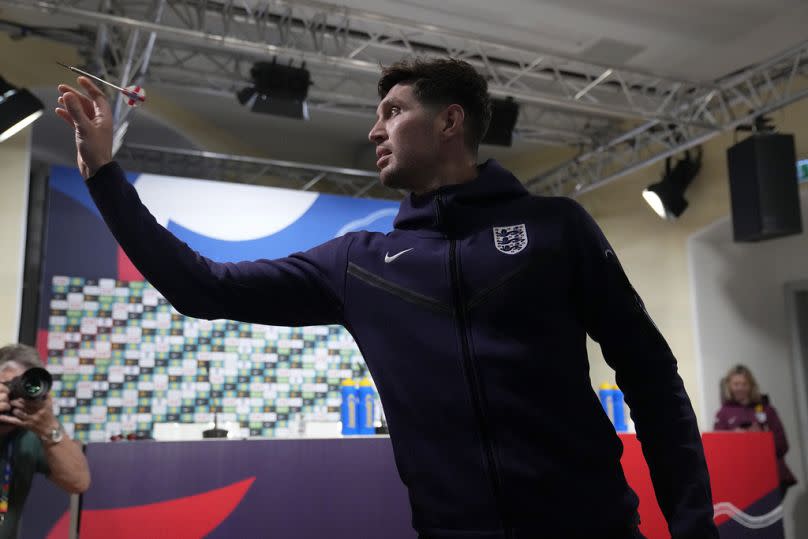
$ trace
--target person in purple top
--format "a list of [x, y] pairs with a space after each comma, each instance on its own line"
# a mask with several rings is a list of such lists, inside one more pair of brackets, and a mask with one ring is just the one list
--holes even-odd
[[309, 250], [273, 260], [219, 263], [198, 254], [156, 222], [111, 156], [112, 122], [107, 98], [88, 79], [78, 79], [86, 94], [61, 84], [58, 113], [75, 132], [79, 166], [93, 198], [110, 230], [138, 269], [182, 314], [202, 318], [222, 318], [273, 325], [341, 324], [353, 334], [376, 384], [386, 415], [397, 468], [409, 492], [413, 525], [421, 538], [503, 538], [626, 539], [640, 537], [637, 497], [627, 483], [620, 462], [623, 447], [591, 386], [586, 348], [586, 334], [598, 341], [629, 404], [660, 504], [674, 539], [717, 539], [709, 479], [696, 420], [672, 353], [645, 310], [601, 230], [579, 204], [567, 198], [532, 196], [510, 172], [491, 159], [478, 165], [478, 148], [489, 124], [491, 112], [486, 80], [464, 61], [441, 59], [403, 61], [384, 68], [377, 88], [381, 99], [368, 138], [375, 145], [382, 184], [408, 191], [390, 233], [351, 232]]
[[721, 395], [722, 405], [715, 418], [714, 430], [725, 431], [746, 431], [750, 432], [769, 431], [773, 433], [777, 462], [780, 491], [783, 496], [789, 488], [798, 482], [786, 464], [784, 458], [789, 448], [785, 432], [776, 409], [770, 404], [768, 396], [761, 394], [757, 381], [750, 370], [745, 365], [735, 365], [721, 381]]

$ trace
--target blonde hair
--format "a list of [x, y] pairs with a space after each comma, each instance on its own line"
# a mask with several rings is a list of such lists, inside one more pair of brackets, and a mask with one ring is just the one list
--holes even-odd
[[762, 396], [757, 382], [751, 371], [745, 366], [740, 364], [731, 368], [726, 375], [721, 381], [721, 395], [722, 403], [729, 403], [734, 401], [729, 385], [730, 378], [736, 375], [740, 375], [744, 376], [749, 384], [750, 388], [749, 398], [751, 404], [758, 404], [762, 403]]

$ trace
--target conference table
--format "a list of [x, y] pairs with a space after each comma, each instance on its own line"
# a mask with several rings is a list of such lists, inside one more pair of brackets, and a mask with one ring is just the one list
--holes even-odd
[[[300, 438], [284, 439], [214, 440], [172, 442], [138, 441], [88, 444], [86, 451], [92, 474], [92, 487], [75, 503], [71, 518], [70, 499], [46, 481], [38, 477], [23, 515], [21, 538], [68, 539], [71, 525], [77, 526], [81, 539], [188, 538], [224, 538], [341, 539], [414, 539], [406, 490], [398, 478], [388, 436], [372, 436], [319, 439]], [[711, 479], [715, 512], [722, 539], [784, 537], [772, 433], [744, 433], [725, 432], [702, 434]], [[640, 498], [641, 531], [650, 539], [669, 538], [665, 521], [658, 506], [638, 440], [634, 434], [620, 434], [624, 447], [622, 462], [629, 483]]]

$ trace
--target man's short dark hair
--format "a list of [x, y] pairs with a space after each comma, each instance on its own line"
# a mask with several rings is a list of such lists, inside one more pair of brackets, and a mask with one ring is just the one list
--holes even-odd
[[6, 363], [13, 362], [27, 369], [35, 367], [44, 367], [36, 349], [30, 346], [22, 344], [12, 344], [0, 348], [0, 370], [4, 367]]
[[489, 126], [491, 117], [491, 107], [487, 81], [467, 62], [455, 59], [427, 59], [417, 58], [399, 61], [383, 68], [381, 77], [378, 83], [379, 97], [383, 99], [396, 84], [411, 84], [415, 96], [422, 104], [444, 106], [457, 103], [465, 110], [466, 144], [475, 154]]

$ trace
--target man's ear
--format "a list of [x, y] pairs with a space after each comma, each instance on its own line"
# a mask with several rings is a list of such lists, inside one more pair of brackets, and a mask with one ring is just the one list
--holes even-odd
[[451, 104], [445, 108], [441, 116], [442, 123], [441, 128], [441, 132], [447, 139], [457, 135], [457, 133], [462, 133], [464, 129], [465, 119], [465, 113], [463, 107], [457, 104]]

